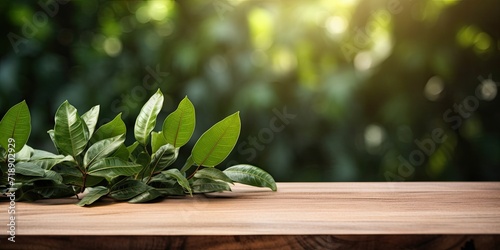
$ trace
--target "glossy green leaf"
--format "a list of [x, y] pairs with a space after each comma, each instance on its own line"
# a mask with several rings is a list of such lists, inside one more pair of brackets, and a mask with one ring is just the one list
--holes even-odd
[[[0, 122], [0, 144], [4, 149], [8, 149], [13, 147], [15, 152], [19, 152], [27, 142], [31, 132], [31, 121], [30, 112], [28, 107], [25, 101], [22, 101], [9, 109]], [[12, 139], [15, 141], [10, 141]]]
[[45, 172], [40, 166], [30, 162], [18, 162], [15, 166], [16, 175], [17, 174], [21, 174], [27, 176], [31, 176], [40, 177], [44, 176]]
[[44, 177], [43, 175], [42, 179], [49, 180], [50, 180], [56, 183], [62, 183], [63, 179], [62, 176], [58, 173], [54, 171], [50, 170], [44, 170], [45, 172]]
[[87, 150], [83, 159], [84, 168], [86, 168], [95, 162], [99, 160], [108, 156], [118, 149], [124, 143], [125, 139], [123, 135], [119, 135], [114, 137], [98, 141], [95, 143]]
[[63, 153], [61, 149], [57, 146], [55, 139], [54, 130], [52, 129], [50, 130], [48, 130], [47, 133], [49, 136], [55, 148], [56, 148], [59, 153]]
[[127, 202], [132, 203], [141, 203], [148, 202], [162, 196], [162, 193], [159, 191], [153, 188], [150, 189], [136, 196]]
[[226, 182], [233, 183], [233, 182], [225, 173], [218, 169], [214, 168], [205, 168], [200, 170], [195, 173], [194, 177], [199, 178], [203, 178], [215, 180], [220, 180]]
[[129, 157], [132, 161], [136, 162], [138, 155], [143, 151], [143, 147], [137, 147], [140, 145], [139, 142], [135, 141], [132, 145], [128, 146], [127, 145], [127, 149], [129, 153]]
[[128, 161], [129, 159], [130, 154], [126, 146], [122, 143], [118, 149], [111, 155], [113, 157], [117, 157], [125, 161]]
[[189, 99], [186, 96], [179, 104], [177, 109], [173, 112], [165, 119], [162, 130], [167, 143], [174, 145], [177, 148], [181, 147], [187, 143], [190, 139], [194, 131], [195, 127], [195, 109], [193, 105]]
[[53, 168], [53, 169], [59, 173], [63, 179], [62, 183], [66, 184], [71, 185], [76, 185], [80, 186], [83, 185], [82, 180], [82, 174], [76, 167], [72, 167], [63, 165], [60, 165]]
[[136, 140], [143, 145], [148, 144], [150, 134], [154, 128], [156, 123], [156, 118], [162, 107], [164, 98], [160, 90], [158, 90], [147, 102], [142, 108], [136, 120], [134, 128], [134, 135]]
[[35, 150], [28, 145], [24, 145], [24, 147], [19, 151], [15, 153], [15, 157], [16, 161], [29, 161], [31, 158]]
[[217, 123], [205, 132], [196, 143], [192, 151], [192, 156], [194, 161], [197, 165], [209, 167], [213, 167], [219, 164], [227, 157], [234, 147], [238, 139], [240, 132], [241, 124], [238, 111]]
[[134, 152], [139, 144], [136, 140], [132, 145], [128, 146], [127, 149], [128, 150], [131, 155], [133, 151]]
[[78, 206], [82, 206], [89, 205], [93, 203], [102, 197], [108, 194], [109, 193], [109, 189], [107, 187], [101, 186], [96, 186], [98, 187], [91, 188], [88, 194], [85, 195], [77, 204]]
[[153, 177], [149, 183], [149, 185], [153, 187], [158, 191], [164, 195], [185, 195], [185, 192], [183, 187], [179, 185], [176, 179], [166, 176], [162, 174], [158, 174]]
[[109, 196], [117, 200], [127, 200], [132, 198], [150, 189], [150, 187], [143, 182], [142, 181], [134, 180], [126, 180], [118, 183], [113, 186], [110, 191]]
[[151, 156], [147, 153], [143, 151], [137, 155], [137, 159], [136, 157], [135, 163], [141, 165], [143, 169], [144, 169], [148, 168], [151, 161]]
[[154, 130], [151, 134], [151, 146], [153, 155], [161, 146], [168, 144], [164, 137], [162, 132], [154, 132]]
[[218, 181], [210, 179], [200, 178], [202, 179], [195, 179], [192, 184], [193, 192], [196, 193], [221, 192], [224, 191], [231, 191], [231, 189], [227, 182]]
[[152, 177], [148, 185], [155, 188], [157, 190], [164, 195], [185, 195], [184, 188], [180, 185], [177, 182], [177, 180], [169, 176], [167, 176], [163, 174], [159, 174]]
[[87, 126], [78, 114], [76, 109], [67, 101], [66, 101], [57, 109], [55, 117], [54, 138], [57, 146], [62, 152], [68, 155], [72, 155], [74, 157], [82, 153], [86, 146], [89, 138], [89, 132]]
[[34, 185], [30, 188], [22, 191], [20, 195], [20, 199], [35, 200], [32, 198], [37, 197], [34, 199], [47, 198], [58, 198], [69, 197], [75, 195], [75, 191], [72, 187], [67, 185], [48, 182], [40, 183], [41, 184]]
[[125, 135], [127, 130], [126, 126], [121, 117], [121, 113], [114, 118], [114, 119], [107, 123], [99, 127], [92, 136], [90, 140], [91, 144], [101, 140], [110, 138], [115, 137], [121, 135]]
[[175, 185], [171, 187], [167, 187], [155, 188], [155, 190], [159, 191], [162, 195], [169, 196], [184, 196], [185, 194], [184, 188], [181, 186], [176, 182], [176, 184]]
[[179, 150], [171, 145], [167, 144], [160, 147], [153, 156], [150, 163], [147, 168], [144, 169], [142, 176], [144, 177], [151, 176], [155, 173], [163, 170], [173, 164], [176, 160], [177, 159]]
[[[52, 158], [47, 158], [37, 159], [33, 160], [33, 156], [32, 159], [29, 161], [39, 166], [43, 169], [50, 170], [56, 165], [65, 162], [69, 162], [76, 163], [73, 158], [73, 157], [69, 155], [67, 156], [58, 155], [56, 157]], [[63, 157], [61, 158], [60, 156], [61, 156]]]
[[177, 180], [178, 184], [180, 185], [191, 194], [192, 194], [192, 192], [189, 182], [185, 176], [177, 169], [168, 169], [170, 170], [162, 171], [161, 173], [166, 176], [169, 177], [171, 177]]
[[89, 131], [89, 134], [91, 137], [94, 132], [98, 119], [100, 110], [100, 106], [98, 105], [97, 105], [93, 107], [92, 108], [81, 116], [82, 119], [85, 123], [86, 124]]
[[[81, 186], [83, 185], [82, 173], [75, 167], [72, 167], [63, 165], [59, 165], [54, 168], [57, 173], [59, 173], [62, 177], [63, 178], [62, 183], [70, 185]], [[103, 177], [93, 176], [87, 175], [85, 182], [87, 186], [91, 187], [96, 185], [105, 179]]]
[[34, 148], [33, 153], [30, 159], [31, 161], [35, 160], [46, 159], [58, 159], [66, 157], [63, 155], [57, 155], [53, 153], [47, 151], [36, 149], [35, 150]]
[[62, 176], [58, 173], [54, 171], [50, 170], [42, 170], [44, 171], [43, 176], [25, 176], [20, 174], [15, 177], [17, 182], [30, 183], [44, 181], [49, 181], [53, 183], [60, 184], [61, 184], [63, 180]]
[[111, 158], [106, 158], [99, 160], [90, 166], [88, 168], [88, 174], [94, 176], [99, 176], [109, 178], [113, 178], [119, 176], [131, 176], [138, 173], [142, 169], [141, 165], [128, 162], [122, 160], [114, 157], [109, 157]]
[[275, 181], [271, 175], [263, 170], [257, 167], [251, 165], [241, 164], [242, 165], [237, 165], [230, 167], [223, 171], [225, 174], [235, 182], [249, 185], [259, 187], [267, 187], [276, 192], [277, 188]]

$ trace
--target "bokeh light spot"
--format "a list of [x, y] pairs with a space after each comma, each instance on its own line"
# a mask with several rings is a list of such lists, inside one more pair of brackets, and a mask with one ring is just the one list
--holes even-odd
[[424, 88], [424, 94], [427, 99], [432, 101], [436, 101], [439, 98], [441, 94], [444, 89], [444, 84], [442, 80], [439, 76], [432, 76], [428, 81]]
[[103, 45], [104, 50], [108, 55], [114, 57], [121, 53], [122, 48], [122, 44], [120, 40], [119, 39], [114, 37], [110, 37], [110, 38], [105, 39]]
[[491, 39], [489, 35], [483, 32], [477, 34], [474, 39], [475, 48], [479, 49], [477, 50], [485, 51], [489, 49], [491, 45]]
[[371, 68], [373, 63], [373, 59], [369, 51], [364, 51], [357, 54], [354, 59], [354, 65], [357, 70], [361, 71], [365, 71]]
[[385, 132], [383, 128], [381, 126], [373, 124], [369, 124], [365, 129], [364, 135], [365, 143], [366, 146], [368, 151], [373, 153], [375, 149], [379, 147], [383, 142], [385, 138]]
[[149, 12], [147, 6], [141, 6], [140, 9], [139, 7], [135, 13], [136, 18], [138, 22], [143, 23], [143, 24], [149, 22], [151, 19], [151, 15], [150, 17]]
[[494, 81], [490, 79], [487, 79], [483, 81], [482, 82], [479, 86], [479, 97], [484, 100], [489, 101], [494, 100], [497, 94], [497, 85]]
[[160, 21], [166, 18], [168, 14], [169, 8], [168, 10], [167, 2], [156, 0], [158, 1], [153, 1], [149, 2], [148, 13], [149, 16], [153, 19], [157, 21]]
[[333, 17], [329, 17], [326, 21], [325, 26], [328, 32], [333, 35], [341, 34], [342, 33], [346, 30], [347, 26], [347, 22], [343, 17], [337, 16], [331, 16]]

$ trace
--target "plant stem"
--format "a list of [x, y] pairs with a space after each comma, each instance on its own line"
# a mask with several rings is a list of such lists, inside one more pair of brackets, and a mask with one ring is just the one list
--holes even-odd
[[191, 179], [199, 169], [201, 166], [197, 166], [196, 170], [186, 179]]
[[85, 171], [85, 170], [80, 167], [81, 165], [78, 160], [75, 160], [77, 165], [77, 169], [81, 172], [82, 176], [82, 185], [80, 191], [82, 193], [84, 192], [86, 184], [85, 186], [85, 184], [87, 175]]
[[81, 188], [81, 191], [79, 192], [83, 193], [85, 190], [86, 182], [87, 174], [83, 173], [83, 177], [82, 180], [83, 184]]

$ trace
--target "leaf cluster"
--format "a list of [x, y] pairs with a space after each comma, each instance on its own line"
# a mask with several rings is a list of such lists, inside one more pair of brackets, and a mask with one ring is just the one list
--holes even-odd
[[100, 108], [99, 104], [81, 115], [67, 100], [56, 111], [54, 128], [47, 132], [58, 153], [31, 148], [27, 143], [31, 130], [31, 122], [29, 109], [25, 101], [14, 106], [8, 111], [0, 122], [0, 193], [16, 192], [16, 200], [34, 201], [39, 199], [67, 197], [85, 193], [85, 195], [77, 204], [81, 206], [89, 205], [104, 197], [110, 197], [116, 200], [134, 203], [146, 202], [171, 196], [180, 196], [201, 193], [231, 191], [231, 184], [240, 183], [260, 187], [267, 187], [276, 192], [276, 185], [272, 176], [258, 167], [243, 164], [230, 167], [223, 171], [216, 168], [232, 151], [239, 137], [241, 126], [239, 111], [228, 116], [211, 127], [198, 139], [181, 169], [173, 168], [173, 164], [178, 158], [180, 148], [189, 142], [194, 132], [196, 121], [195, 108], [187, 96], [180, 102], [176, 110], [169, 114], [163, 122], [161, 131], [154, 131], [158, 115], [162, 108], [164, 99], [162, 92], [158, 90], [145, 104], [137, 117], [133, 131], [135, 142], [129, 145], [125, 143], [127, 128], [119, 114], [109, 122], [97, 127]]

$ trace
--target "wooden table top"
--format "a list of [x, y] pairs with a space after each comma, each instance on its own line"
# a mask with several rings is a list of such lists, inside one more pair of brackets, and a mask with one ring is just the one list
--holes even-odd
[[[278, 192], [240, 185], [233, 186], [233, 192], [219, 193], [181, 198], [168, 198], [160, 202], [144, 204], [132, 204], [109, 200], [101, 201], [90, 207], [77, 207], [75, 198], [43, 200], [34, 203], [16, 202], [16, 225], [17, 235], [95, 235], [103, 236], [118, 235], [290, 235], [350, 235], [463, 234], [500, 234], [500, 182], [448, 182], [344, 183], [278, 183]], [[0, 226], [8, 223], [7, 202], [0, 202], [0, 211], [5, 211], [0, 218]], [[7, 230], [0, 230], [0, 235], [5, 235]]]

